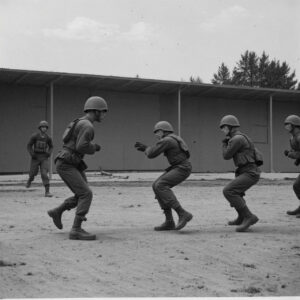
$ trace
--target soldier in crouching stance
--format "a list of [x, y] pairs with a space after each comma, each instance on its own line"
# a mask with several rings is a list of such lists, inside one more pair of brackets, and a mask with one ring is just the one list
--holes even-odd
[[221, 118], [220, 127], [226, 137], [223, 141], [223, 158], [226, 160], [233, 159], [235, 166], [237, 167], [235, 171], [235, 179], [228, 184], [223, 190], [224, 197], [229, 201], [230, 205], [236, 209], [238, 216], [236, 220], [228, 222], [228, 225], [238, 225], [236, 231], [241, 232], [246, 231], [250, 226], [255, 224], [258, 220], [257, 216], [251, 213], [244, 199], [245, 193], [248, 189], [259, 181], [261, 171], [256, 163], [255, 150], [254, 144], [252, 142], [245, 134], [241, 133], [238, 129], [240, 126], [238, 119], [234, 116], [228, 115]]
[[[193, 218], [192, 214], [184, 210], [177, 199], [171, 188], [186, 180], [191, 173], [192, 167], [189, 161], [190, 154], [187, 146], [183, 139], [173, 133], [174, 131], [170, 123], [163, 121], [159, 121], [154, 128], [154, 133], [159, 140], [157, 144], [149, 147], [137, 141], [134, 147], [139, 151], [145, 152], [146, 156], [151, 159], [156, 157], [163, 153], [167, 158], [171, 166], [165, 170], [165, 172], [153, 183], [152, 187], [160, 206], [164, 213], [166, 218], [163, 224], [154, 228], [155, 231], [174, 230], [180, 230]], [[176, 227], [172, 214], [172, 208], [177, 212], [179, 219]]]
[[81, 228], [81, 223], [86, 220], [86, 214], [88, 213], [92, 200], [92, 192], [88, 185], [85, 173], [84, 171], [87, 167], [83, 160], [85, 154], [93, 154], [97, 151], [100, 151], [100, 145], [92, 143], [94, 136], [94, 129], [93, 122], [101, 122], [104, 118], [108, 109], [106, 101], [100, 97], [93, 96], [87, 99], [84, 108], [85, 116], [75, 120], [69, 124], [63, 136], [63, 148], [58, 154], [55, 160], [56, 165], [56, 169], [61, 178], [75, 195], [65, 200], [60, 206], [48, 211], [48, 214], [52, 219], [57, 228], [62, 229], [63, 227], [61, 220], [62, 215], [64, 211], [77, 207], [73, 225], [69, 235], [69, 239], [84, 240], [95, 240], [96, 236], [87, 232]]
[[[285, 120], [284, 125], [285, 123], [285, 128], [291, 135], [290, 141], [290, 145], [291, 149], [290, 150], [286, 150], [284, 151], [284, 155], [288, 157], [288, 158], [295, 159], [294, 163], [297, 167], [300, 163], [300, 117], [296, 115], [289, 115]], [[295, 181], [293, 185], [293, 189], [297, 198], [300, 200], [300, 174], [297, 179]], [[296, 215], [297, 218], [300, 218], [300, 204], [299, 207], [294, 210], [290, 211], [286, 211], [288, 215]]]

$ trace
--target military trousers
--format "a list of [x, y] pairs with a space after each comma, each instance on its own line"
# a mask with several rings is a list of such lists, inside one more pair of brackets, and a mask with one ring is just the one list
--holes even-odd
[[48, 158], [43, 157], [41, 158], [37, 158], [33, 159], [33, 157], [31, 160], [29, 174], [29, 181], [31, 181], [32, 182], [37, 174], [38, 174], [40, 168], [41, 178], [44, 186], [49, 185], [49, 179], [48, 175], [49, 169], [49, 162]]
[[237, 170], [235, 179], [230, 182], [223, 190], [224, 197], [227, 199], [231, 206], [237, 209], [238, 210], [244, 208], [246, 204], [244, 197], [247, 190], [259, 181], [260, 176], [260, 172], [259, 168], [255, 166], [243, 171], [238, 171]]
[[69, 188], [74, 194], [74, 196], [67, 198], [64, 202], [67, 208], [71, 209], [76, 207], [76, 215], [83, 217], [88, 213], [92, 200], [93, 196], [92, 192], [88, 184], [86, 176], [84, 171], [80, 171], [73, 165], [65, 163], [60, 159], [56, 159], [56, 168], [57, 172], [62, 179]]
[[300, 200], [300, 174], [295, 181], [293, 185], [293, 189], [298, 199]]
[[191, 167], [174, 167], [164, 173], [158, 178], [156, 179], [152, 185], [153, 190], [161, 208], [164, 210], [170, 208], [177, 209], [180, 205], [180, 204], [171, 188], [179, 184], [189, 177], [191, 173]]

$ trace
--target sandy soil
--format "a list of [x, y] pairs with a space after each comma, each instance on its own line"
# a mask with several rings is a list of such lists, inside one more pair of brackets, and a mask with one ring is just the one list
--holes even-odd
[[88, 219], [84, 224], [84, 229], [97, 234], [97, 241], [72, 241], [68, 239], [68, 234], [74, 215], [74, 211], [66, 212], [63, 216], [64, 230], [57, 230], [45, 211], [61, 203], [70, 193], [66, 187], [59, 185], [52, 188], [55, 198], [43, 198], [43, 188], [35, 183], [28, 191], [22, 185], [0, 186], [1, 221], [0, 226], [0, 298], [85, 297], [146, 297], [184, 296], [188, 297], [219, 296], [300, 296], [300, 219], [285, 214], [287, 209], [294, 209], [298, 204], [291, 187], [293, 181], [263, 182], [249, 191], [246, 198], [249, 206], [261, 220], [246, 233], [237, 233], [232, 226], [224, 225], [236, 215], [222, 196], [222, 186], [227, 182], [219, 181], [187, 182], [174, 189], [185, 209], [194, 213], [194, 218], [182, 231], [154, 232], [152, 227], [163, 222], [163, 216], [153, 196], [150, 183], [129, 183], [93, 184], [94, 198]]

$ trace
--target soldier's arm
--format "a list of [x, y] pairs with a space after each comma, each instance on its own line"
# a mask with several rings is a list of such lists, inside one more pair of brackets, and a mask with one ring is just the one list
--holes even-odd
[[35, 135], [32, 135], [27, 145], [27, 150], [31, 156], [34, 154], [33, 146], [35, 142]]
[[148, 158], [154, 158], [158, 156], [165, 151], [170, 147], [170, 143], [169, 143], [168, 139], [161, 139], [156, 145], [152, 146], [146, 148], [145, 153]]
[[93, 128], [88, 126], [83, 126], [79, 131], [77, 138], [76, 147], [76, 151], [82, 154], [94, 154], [96, 150], [96, 146], [90, 141], [92, 141], [94, 137], [94, 133]]
[[51, 137], [49, 137], [48, 140], [48, 148], [49, 146], [48, 151], [48, 152], [50, 156], [53, 150], [53, 141]]
[[[295, 150], [291, 149], [288, 154], [287, 156], [292, 159], [300, 159], [300, 151]], [[300, 145], [300, 136], [298, 136], [297, 139], [297, 144]]]
[[223, 157], [225, 160], [229, 160], [229, 159], [233, 158], [234, 154], [243, 146], [243, 140], [239, 137], [235, 137], [231, 139], [230, 139], [228, 143], [229, 144], [223, 143], [223, 149], [222, 147], [223, 153]]

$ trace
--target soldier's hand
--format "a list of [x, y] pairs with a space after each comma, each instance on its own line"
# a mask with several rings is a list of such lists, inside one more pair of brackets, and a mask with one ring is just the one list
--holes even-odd
[[300, 162], [300, 159], [296, 159], [294, 163], [296, 165], [294, 166], [299, 166]]
[[46, 157], [48, 158], [52, 155], [50, 153], [46, 152]]
[[100, 145], [96, 144], [95, 145], [95, 151], [100, 151], [101, 147]]
[[224, 144], [228, 144], [228, 143], [230, 139], [231, 138], [227, 137], [223, 139], [222, 142]]
[[144, 152], [146, 150], [147, 146], [145, 144], [138, 142], [136, 142], [134, 146], [138, 151], [140, 151]]
[[288, 156], [289, 152], [288, 150], [285, 150], [284, 153], [285, 156]]

